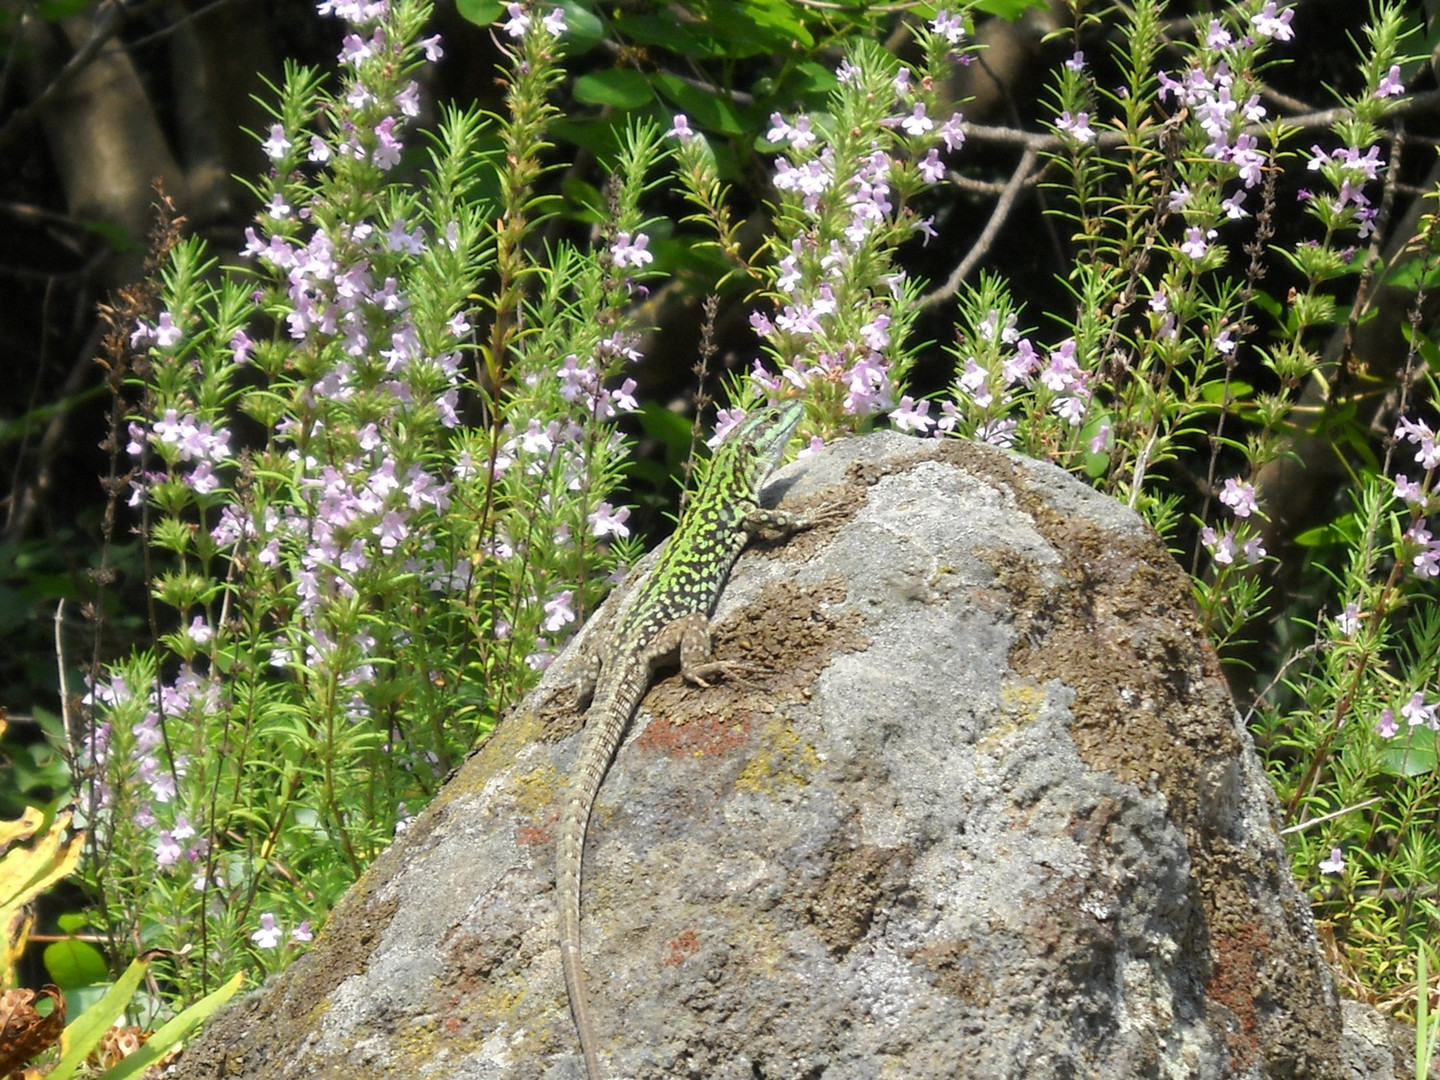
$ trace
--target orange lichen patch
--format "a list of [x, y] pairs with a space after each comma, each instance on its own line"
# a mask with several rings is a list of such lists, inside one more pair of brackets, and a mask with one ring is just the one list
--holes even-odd
[[698, 758], [730, 754], [746, 744], [751, 735], [751, 720], [748, 715], [737, 717], [718, 712], [705, 712], [686, 720], [657, 717], [646, 728], [637, 741], [641, 747], [671, 757]]
[[1268, 939], [1254, 926], [1219, 936], [1213, 944], [1213, 968], [1206, 986], [1207, 997], [1230, 1012], [1237, 1022], [1227, 1030], [1226, 1041], [1233, 1069], [1241, 1073], [1248, 1071], [1259, 1056], [1258, 1034], [1259, 1025], [1255, 996], [1259, 975], [1255, 958], [1271, 948]]
[[548, 845], [554, 842], [554, 826], [558, 819], [558, 812], [546, 819], [543, 824], [518, 826], [515, 831], [515, 841], [518, 846]]
[[699, 952], [700, 940], [697, 932], [691, 929], [683, 931], [667, 942], [662, 960], [663, 967], [676, 967]]

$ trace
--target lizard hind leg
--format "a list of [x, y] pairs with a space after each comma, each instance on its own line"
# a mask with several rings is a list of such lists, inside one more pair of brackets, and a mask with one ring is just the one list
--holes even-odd
[[682, 677], [691, 684], [707, 689], [721, 677], [744, 684], [747, 666], [733, 662], [714, 659], [712, 638], [708, 618], [697, 612], [674, 622], [671, 626], [680, 634], [679, 651]]

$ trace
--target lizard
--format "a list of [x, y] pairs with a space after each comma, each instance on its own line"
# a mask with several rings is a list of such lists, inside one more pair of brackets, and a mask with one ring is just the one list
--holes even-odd
[[560, 951], [566, 989], [588, 1080], [602, 1080], [581, 959], [580, 900], [584, 841], [597, 794], [623, 734], [648, 689], [657, 669], [678, 656], [684, 679], [703, 688], [729, 666], [713, 659], [709, 621], [732, 567], [751, 538], [761, 530], [794, 531], [813, 523], [759, 506], [759, 489], [779, 462], [804, 415], [803, 401], [792, 400], [753, 412], [724, 436], [711, 458], [698, 489], [652, 569], [637, 582], [604, 641], [589, 657], [578, 687], [577, 706], [589, 702], [585, 732], [563, 804], [556, 849], [556, 882]]

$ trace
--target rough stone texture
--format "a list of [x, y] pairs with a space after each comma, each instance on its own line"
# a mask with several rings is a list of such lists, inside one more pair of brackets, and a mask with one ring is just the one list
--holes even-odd
[[[1272, 824], [1272, 796], [1191, 612], [1186, 579], [1136, 516], [1050, 467], [980, 447], [882, 436], [840, 442], [772, 482], [791, 508], [845, 501], [849, 519], [745, 554], [718, 610], [717, 655], [749, 666], [747, 681], [696, 691], [671, 676], [652, 689], [603, 787], [590, 833], [583, 904], [585, 959], [602, 1056], [611, 1075], [641, 1078], [1054, 1078], [1391, 1077], [1383, 1023], [1347, 1007], [1348, 1028]], [[581, 1068], [560, 974], [553, 907], [553, 845], [559, 798], [578, 743], [565, 657], [337, 908], [315, 949], [266, 990], [223, 1013], [178, 1069], [181, 1077], [580, 1078]]]

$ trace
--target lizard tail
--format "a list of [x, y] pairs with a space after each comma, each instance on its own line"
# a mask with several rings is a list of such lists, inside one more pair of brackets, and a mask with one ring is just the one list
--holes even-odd
[[596, 796], [625, 727], [638, 702], [626, 676], [632, 672], [616, 672], [596, 694], [562, 813], [557, 844], [557, 882], [561, 960], [567, 994], [586, 1069], [587, 1080], [603, 1080], [587, 998], [581, 954], [580, 904], [584, 841]]

